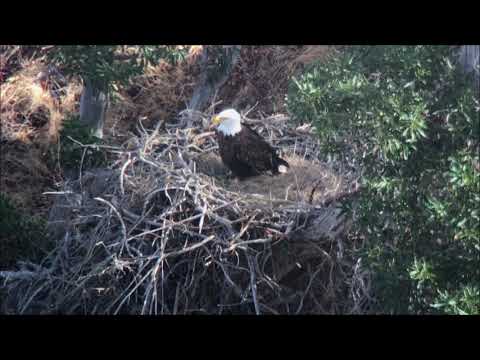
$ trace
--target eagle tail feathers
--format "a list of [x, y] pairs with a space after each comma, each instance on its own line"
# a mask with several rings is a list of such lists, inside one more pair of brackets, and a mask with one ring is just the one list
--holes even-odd
[[291, 168], [290, 167], [288, 163], [288, 162], [283, 159], [279, 157], [277, 159], [277, 169], [279, 173], [285, 173], [287, 172], [287, 168]]

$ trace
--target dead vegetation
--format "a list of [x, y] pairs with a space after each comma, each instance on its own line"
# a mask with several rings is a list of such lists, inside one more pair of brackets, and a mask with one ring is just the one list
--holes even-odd
[[[294, 128], [280, 112], [289, 77], [308, 63], [321, 59], [334, 50], [326, 47], [244, 46], [239, 64], [206, 113], [183, 111], [192, 93], [199, 71], [196, 61], [201, 47], [193, 47], [186, 61], [175, 66], [161, 63], [133, 81], [132, 87], [119, 94], [119, 100], [109, 108], [105, 129], [106, 149], [114, 159], [108, 168], [88, 170], [73, 181], [63, 184], [55, 191], [52, 180], [43, 184], [36, 179], [49, 176], [41, 160], [22, 160], [13, 149], [2, 166], [19, 166], [16, 178], [6, 176], [12, 194], [30, 193], [56, 203], [49, 214], [50, 235], [57, 241], [55, 248], [40, 265], [22, 261], [17, 268], [1, 273], [8, 295], [3, 311], [13, 313], [28, 313], [237, 314], [303, 314], [364, 313], [369, 305], [369, 276], [351, 251], [360, 244], [350, 243], [342, 236], [350, 221], [339, 212], [337, 199], [354, 194], [353, 182], [356, 175], [320, 162], [316, 137], [308, 126]], [[262, 177], [243, 182], [232, 180], [216, 154], [216, 141], [204, 128], [216, 106], [230, 106], [246, 109], [247, 120], [272, 144], [279, 147], [292, 165], [292, 171], [281, 177]], [[58, 133], [65, 114], [76, 111], [81, 85], [72, 81], [59, 102], [36, 88], [34, 76], [41, 68], [32, 61], [30, 68], [9, 78], [3, 91], [10, 100], [2, 110], [2, 139], [30, 144], [48, 144]], [[42, 120], [36, 128], [34, 120], [40, 113]], [[37, 151], [30, 145], [26, 152]], [[40, 152], [31, 159], [41, 159]]]
[[[312, 62], [319, 61], [334, 53], [334, 48], [326, 46], [243, 46], [240, 53], [240, 58], [229, 77], [227, 81], [216, 95], [210, 111], [223, 107], [235, 107], [241, 109], [253, 108], [251, 115], [261, 115], [268, 116], [276, 112], [284, 112], [284, 98], [290, 77]], [[191, 46], [187, 58], [183, 61], [174, 66], [162, 61], [156, 66], [148, 68], [145, 74], [135, 79], [131, 87], [119, 95], [120, 99], [109, 111], [106, 122], [106, 128], [117, 142], [119, 137], [126, 139], [135, 127], [135, 119], [141, 118], [146, 126], [154, 126], [158, 122], [175, 122], [178, 113], [187, 108], [188, 103], [192, 96], [194, 90], [203, 70], [199, 63], [202, 46]]]
[[72, 80], [59, 91], [54, 91], [54, 86], [46, 88], [38, 81], [38, 76], [47, 69], [42, 58], [21, 57], [20, 47], [12, 47], [11, 53], [4, 54], [4, 63], [10, 62], [16, 53], [17, 57], [12, 68], [18, 66], [19, 71], [12, 73], [10, 69], [4, 69], [5, 74], [12, 74], [0, 84], [0, 123], [1, 131], [0, 135], [1, 149], [0, 166], [1, 172], [0, 183], [1, 191], [7, 193], [22, 210], [33, 215], [41, 216], [47, 214], [51, 201], [41, 193], [51, 190], [54, 186], [59, 177], [49, 168], [47, 149], [55, 146], [66, 115], [73, 113], [77, 109], [81, 88], [79, 82]]
[[71, 81], [59, 93], [54, 93], [51, 88], [45, 89], [38, 79], [40, 73], [46, 72], [46, 65], [39, 59], [27, 60], [20, 71], [7, 79], [1, 86], [2, 105], [1, 110], [2, 139], [10, 142], [17, 141], [29, 144], [35, 143], [47, 146], [56, 141], [62, 126], [62, 122], [66, 114], [73, 113], [76, 109], [81, 90], [79, 82]]
[[[74, 182], [67, 184], [63, 192], [51, 195], [60, 199], [52, 211], [50, 221], [51, 234], [57, 238], [57, 248], [39, 265], [24, 263], [21, 270], [1, 273], [7, 284], [8, 293], [7, 312], [22, 313], [37, 313], [224, 314], [362, 313], [368, 304], [368, 276], [349, 252], [354, 244], [347, 244], [342, 234], [349, 223], [336, 206], [335, 198], [350, 193], [351, 189], [325, 166], [311, 166], [307, 182], [318, 174], [315, 186], [326, 190], [313, 201], [304, 201], [312, 190], [306, 186], [297, 190], [296, 199], [281, 194], [287, 178], [270, 179], [270, 185], [278, 188], [280, 198], [254, 181], [237, 184], [224, 177], [209, 176], [201, 172], [195, 159], [215, 150], [215, 143], [210, 133], [204, 132], [202, 124], [203, 115], [195, 117], [199, 121], [191, 128], [192, 114], [183, 113], [177, 124], [167, 125], [164, 132], [145, 130], [140, 123], [134, 149], [112, 148], [119, 158], [110, 168], [87, 172]], [[301, 174], [307, 162], [308, 136], [304, 135], [295, 142], [293, 138], [273, 138], [273, 143], [279, 146], [294, 160], [291, 173]], [[278, 121], [263, 118], [261, 127], [266, 131], [279, 128]], [[283, 131], [287, 131], [289, 122], [283, 121]], [[347, 179], [352, 174], [338, 174]]]
[[[49, 67], [44, 56], [28, 57], [33, 52], [20, 46], [3, 46], [1, 55], [2, 75], [1, 87], [2, 105], [0, 113], [2, 121], [2, 139], [9, 141], [17, 140], [27, 143], [50, 143], [56, 140], [66, 114], [77, 112], [82, 85], [80, 81], [70, 78], [62, 87], [52, 81], [44, 89], [38, 80], [39, 75]], [[216, 97], [214, 106], [229, 106], [244, 109], [255, 105], [252, 114], [262, 114], [266, 116], [283, 110], [283, 104], [289, 78], [310, 63], [324, 59], [335, 51], [332, 47], [324, 46], [243, 46], [238, 63], [228, 80]], [[131, 86], [117, 94], [117, 100], [109, 110], [105, 131], [110, 134], [110, 140], [118, 143], [118, 137], [126, 134], [135, 128], [136, 119], [142, 118], [146, 126], [152, 126], [160, 121], [170, 122], [175, 120], [178, 113], [185, 109], [201, 71], [197, 62], [203, 46], [190, 46], [189, 54], [185, 60], [173, 66], [162, 60], [158, 65], [146, 68], [145, 74], [134, 79]]]
[[287, 91], [289, 79], [300, 71], [306, 66], [316, 61], [321, 61], [335, 52], [334, 47], [316, 45], [314, 46], [244, 46], [241, 51], [240, 58], [227, 83], [218, 94], [218, 99], [222, 100], [224, 104], [229, 104], [236, 108], [250, 108], [255, 106], [255, 111], [266, 116], [273, 113], [285, 112], [284, 102]]

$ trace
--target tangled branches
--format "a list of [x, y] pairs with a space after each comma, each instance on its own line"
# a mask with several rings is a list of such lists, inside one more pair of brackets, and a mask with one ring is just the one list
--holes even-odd
[[[202, 162], [205, 158], [215, 159], [216, 145], [211, 133], [202, 131], [203, 114], [182, 113], [176, 125], [168, 125], [164, 131], [144, 129], [140, 121], [138, 128], [139, 136], [118, 148], [106, 147], [118, 159], [107, 169], [90, 170], [66, 185], [63, 192], [54, 194], [58, 199], [50, 217], [50, 232], [57, 240], [55, 249], [39, 264], [21, 263], [18, 270], [0, 273], [8, 293], [6, 312], [23, 313], [142, 314], [250, 314], [364, 313], [369, 301], [369, 277], [351, 251], [356, 244], [348, 243], [343, 235], [349, 223], [336, 206], [335, 197], [346, 195], [347, 184], [314, 159], [313, 137], [298, 130], [288, 128], [287, 121], [276, 118], [264, 119], [258, 130], [275, 145], [280, 145], [290, 156], [299, 158], [297, 174], [305, 173], [305, 161], [317, 173], [316, 190], [318, 197], [310, 197], [311, 187], [300, 185], [280, 198], [290, 180], [268, 185], [281, 189], [275, 193], [258, 185], [263, 179], [252, 180], [251, 185], [230, 179], [220, 162], [216, 168], [222, 171], [208, 172]], [[294, 174], [297, 182], [306, 181], [314, 176], [299, 178]]]

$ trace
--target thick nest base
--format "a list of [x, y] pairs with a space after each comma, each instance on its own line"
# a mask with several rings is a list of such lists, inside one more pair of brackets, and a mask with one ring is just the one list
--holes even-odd
[[205, 118], [203, 114], [181, 113], [176, 125], [167, 125], [165, 130], [147, 130], [139, 123], [139, 136], [131, 139], [123, 146], [105, 148], [117, 157], [111, 168], [83, 172], [78, 179], [67, 184], [63, 192], [51, 194], [58, 199], [50, 214], [50, 233], [56, 240], [56, 247], [40, 264], [22, 263], [13, 271], [0, 272], [8, 293], [4, 311], [10, 313], [129, 314], [301, 314], [365, 313], [369, 303], [369, 277], [351, 250], [359, 245], [346, 241], [343, 235], [350, 222], [338, 209], [337, 198], [349, 193], [349, 174], [334, 174], [330, 167], [318, 161], [315, 136], [311, 132], [290, 128], [286, 117], [272, 117], [257, 123], [257, 130], [282, 150], [291, 165], [291, 172], [277, 177], [260, 177], [242, 182], [233, 180], [216, 156], [216, 143], [211, 133], [204, 131]]

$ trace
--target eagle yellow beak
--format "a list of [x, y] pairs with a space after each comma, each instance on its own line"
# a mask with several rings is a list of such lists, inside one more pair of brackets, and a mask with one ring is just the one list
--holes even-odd
[[215, 116], [213, 116], [211, 122], [211, 126], [216, 126], [220, 124], [221, 120], [221, 118], [217, 115]]

